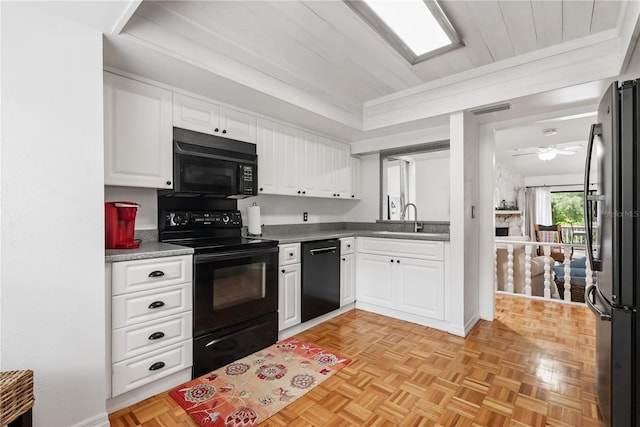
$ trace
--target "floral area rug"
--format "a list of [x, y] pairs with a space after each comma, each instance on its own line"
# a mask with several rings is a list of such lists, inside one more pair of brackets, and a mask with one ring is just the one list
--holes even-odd
[[265, 420], [347, 365], [350, 360], [332, 352], [297, 340], [291, 337], [203, 376], [186, 383], [170, 391], [169, 395], [195, 420], [202, 426], [231, 426], [235, 427], [256, 425]]

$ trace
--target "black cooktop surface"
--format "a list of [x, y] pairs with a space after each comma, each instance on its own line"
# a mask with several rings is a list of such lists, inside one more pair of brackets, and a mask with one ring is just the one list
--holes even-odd
[[164, 242], [194, 248], [196, 254], [201, 253], [216, 253], [220, 252], [244, 250], [259, 249], [274, 247], [278, 245], [278, 241], [258, 238], [244, 237], [223, 237], [221, 238], [211, 238], [201, 239], [195, 238], [168, 240]]

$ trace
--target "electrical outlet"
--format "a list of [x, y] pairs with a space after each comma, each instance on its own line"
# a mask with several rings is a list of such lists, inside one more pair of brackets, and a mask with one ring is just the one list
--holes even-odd
[[305, 212], [303, 214], [303, 220], [304, 222], [308, 221], [308, 214], [309, 213]]

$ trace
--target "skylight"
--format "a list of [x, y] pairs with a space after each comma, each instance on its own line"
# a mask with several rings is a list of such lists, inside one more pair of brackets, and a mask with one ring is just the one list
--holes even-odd
[[412, 64], [415, 64], [429, 58], [462, 45], [453, 27], [435, 0], [344, 0], [348, 5], [392, 46]]

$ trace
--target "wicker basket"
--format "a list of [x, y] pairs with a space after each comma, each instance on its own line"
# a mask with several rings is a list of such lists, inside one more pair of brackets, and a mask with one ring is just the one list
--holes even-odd
[[[585, 285], [580, 285], [570, 284], [571, 300], [573, 302], [577, 302], [584, 303], [585, 301], [584, 295], [585, 289]], [[564, 300], [564, 283], [565, 282], [561, 281], [556, 282], [556, 283], [560, 299]]]
[[6, 425], [17, 419], [21, 415], [33, 407], [34, 403], [33, 390], [33, 371], [29, 370], [23, 370], [19, 371], [14, 371], [0, 372], [0, 426]]

